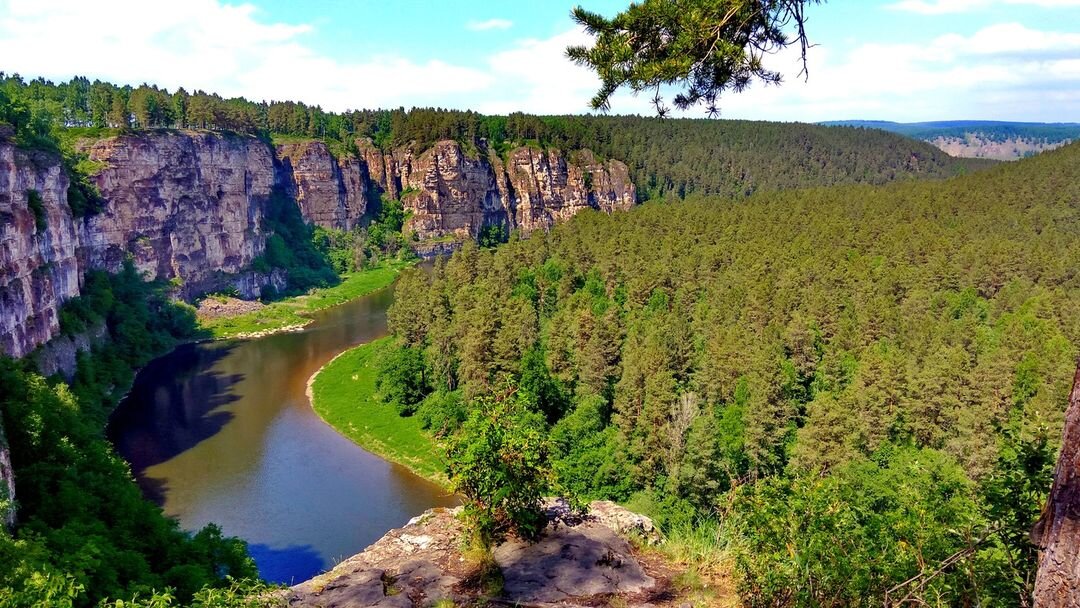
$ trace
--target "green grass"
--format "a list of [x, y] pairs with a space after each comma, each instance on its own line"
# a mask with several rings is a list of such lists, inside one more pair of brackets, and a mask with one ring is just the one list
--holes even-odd
[[323, 367], [316, 375], [311, 387], [313, 408], [320, 417], [339, 432], [365, 449], [385, 459], [401, 464], [417, 474], [444, 486], [448, 485], [443, 462], [431, 436], [421, 428], [417, 417], [400, 417], [392, 406], [383, 403], [375, 397], [375, 379], [379, 360], [392, 346], [393, 337], [387, 337], [348, 350]]
[[382, 264], [377, 267], [342, 276], [342, 282], [336, 286], [312, 290], [307, 294], [274, 302], [259, 310], [241, 315], [200, 321], [201, 328], [210, 332], [214, 339], [223, 339], [249, 335], [259, 332], [269, 332], [292, 326], [305, 325], [310, 319], [310, 314], [367, 294], [390, 285], [403, 268], [413, 265], [414, 261], [395, 261]]

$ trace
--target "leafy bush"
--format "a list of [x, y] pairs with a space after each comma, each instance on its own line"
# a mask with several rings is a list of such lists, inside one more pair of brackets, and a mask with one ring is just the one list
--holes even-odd
[[550, 449], [544, 417], [515, 396], [512, 390], [502, 397], [484, 397], [472, 403], [469, 417], [459, 431], [448, 440], [448, 472], [455, 490], [466, 498], [465, 513], [474, 537], [484, 546], [495, 545], [511, 532], [525, 538], [535, 538], [544, 526], [545, 516], [541, 506], [542, 493], [551, 486]]
[[400, 415], [407, 416], [415, 412], [417, 406], [431, 390], [427, 380], [426, 367], [422, 352], [406, 345], [394, 350], [380, 361], [380, 367], [376, 380], [376, 389], [383, 402], [394, 406]]
[[775, 478], [741, 488], [725, 513], [727, 523], [735, 532], [736, 566], [742, 577], [740, 592], [750, 606], [841, 606], [886, 604], [886, 593], [900, 582], [921, 574], [924, 578], [917, 583], [893, 591], [890, 599], [896, 601], [909, 594], [931, 605], [980, 605], [980, 570], [963, 563], [931, 576], [955, 556], [977, 551], [986, 533], [986, 522], [979, 514], [975, 489], [956, 462], [943, 453], [934, 450], [887, 446], [874, 459], [854, 462], [826, 477], [810, 475], [787, 479]]

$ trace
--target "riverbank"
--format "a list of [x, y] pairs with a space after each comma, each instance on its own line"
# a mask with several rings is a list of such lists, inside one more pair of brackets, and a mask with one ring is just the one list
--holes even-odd
[[245, 338], [255, 338], [287, 331], [298, 331], [311, 322], [309, 314], [335, 306], [391, 285], [402, 270], [415, 264], [417, 260], [388, 262], [371, 269], [343, 275], [341, 283], [332, 287], [316, 289], [306, 294], [269, 303], [254, 310], [241, 308], [239, 314], [224, 314], [212, 317], [200, 315], [199, 326], [214, 339]]
[[414, 473], [447, 488], [449, 483], [441, 457], [430, 434], [423, 430], [417, 417], [401, 417], [392, 406], [380, 402], [375, 395], [375, 379], [378, 361], [392, 346], [392, 337], [386, 337], [355, 347], [340, 354], [320, 369], [308, 379], [307, 393], [315, 413], [337, 431], [366, 450], [388, 460], [404, 466]]

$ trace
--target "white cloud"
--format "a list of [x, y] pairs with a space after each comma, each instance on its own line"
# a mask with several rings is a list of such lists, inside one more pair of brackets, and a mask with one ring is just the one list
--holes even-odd
[[995, 5], [1011, 5], [1032, 6], [1044, 8], [1057, 8], [1080, 7], [1080, 0], [901, 0], [885, 6], [890, 9], [927, 15], [936, 15], [967, 12], [974, 9], [987, 7]]
[[505, 30], [513, 27], [513, 22], [506, 19], [494, 18], [482, 21], [470, 21], [466, 24], [466, 28], [472, 31]]
[[[78, 74], [120, 83], [154, 83], [172, 89], [181, 86], [254, 99], [300, 100], [334, 110], [365, 107], [430, 106], [470, 108], [487, 113], [522, 111], [545, 114], [584, 113], [600, 84], [595, 74], [565, 58], [565, 47], [590, 42], [589, 36], [574, 28], [545, 38], [522, 39], [468, 66], [438, 59], [408, 58], [392, 51], [358, 61], [342, 61], [315, 51], [307, 39], [319, 32], [308, 24], [270, 23], [251, 5], [228, 6], [217, 0], [190, 0], [163, 11], [147, 10], [143, 0], [115, 0], [77, 3], [58, 0], [0, 0], [0, 70], [59, 80]], [[1041, 31], [1019, 23], [999, 23], [971, 33], [945, 35], [929, 41], [844, 43], [843, 52], [825, 42], [809, 51], [810, 82], [797, 78], [800, 66], [797, 48], [769, 57], [769, 66], [786, 74], [787, 81], [780, 87], [755, 86], [741, 94], [726, 95], [720, 102], [724, 117], [812, 121], [845, 118], [878, 118], [900, 120], [979, 118], [1066, 120], [1080, 116], [1080, 31]], [[654, 114], [649, 96], [620, 91], [612, 100], [613, 113]], [[1080, 0], [1008, 0], [1015, 2], [1064, 3]], [[684, 115], [703, 116], [705, 111], [696, 107]]]
[[[845, 118], [875, 118], [908, 121], [960, 118], [1055, 120], [1080, 114], [1080, 59], [1080, 34], [1034, 30], [1015, 23], [991, 25], [970, 35], [948, 34], [923, 44], [903, 43], [871, 43], [858, 46], [845, 53], [837, 53], [826, 47], [813, 48], [809, 56], [810, 79], [806, 83], [794, 77], [798, 70], [798, 50], [790, 49], [773, 57], [771, 65], [789, 76], [781, 87], [755, 87], [741, 95], [729, 96], [721, 102], [725, 116], [815, 121]], [[1056, 92], [1052, 102], [1048, 95], [1051, 90]]]
[[173, 89], [180, 86], [253, 99], [299, 100], [336, 110], [360, 107], [387, 107], [409, 102], [418, 105], [435, 105], [443, 96], [484, 90], [494, 83], [485, 71], [434, 60], [416, 62], [391, 53], [359, 62], [341, 62], [313, 51], [303, 40], [313, 29], [307, 24], [265, 23], [259, 19], [258, 10], [250, 5], [229, 6], [214, 0], [188, 0], [168, 6], [168, 10], [154, 10], [143, 0], [113, 0], [98, 2], [67, 2], [59, 0], [0, 0], [0, 70], [62, 80], [76, 74], [121, 83], [153, 83]]

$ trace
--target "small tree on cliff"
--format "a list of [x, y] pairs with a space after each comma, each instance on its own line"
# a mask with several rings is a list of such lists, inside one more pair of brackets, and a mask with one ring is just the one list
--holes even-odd
[[500, 394], [478, 399], [471, 409], [472, 413], [460, 430], [448, 442], [448, 471], [456, 491], [467, 497], [465, 512], [475, 541], [486, 547], [498, 544], [509, 532], [527, 539], [535, 538], [543, 528], [545, 519], [541, 503], [543, 492], [551, 486], [552, 472], [549, 458], [550, 448], [544, 416], [533, 410], [520, 398], [515, 386], [510, 385]]

